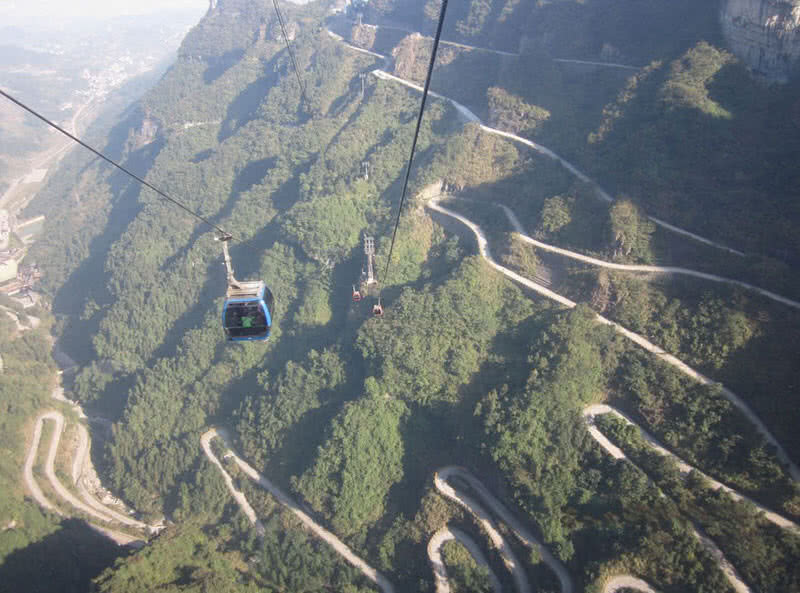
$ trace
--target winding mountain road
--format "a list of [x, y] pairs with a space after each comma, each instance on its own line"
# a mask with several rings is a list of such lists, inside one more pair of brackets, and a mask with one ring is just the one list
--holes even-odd
[[[738, 593], [752, 593], [750, 587], [743, 581], [733, 565], [727, 559], [712, 539], [697, 526], [693, 524], [693, 535], [715, 560], [733, 588]], [[606, 405], [600, 404], [595, 404], [584, 409], [584, 418], [589, 428], [589, 432], [599, 445], [616, 459], [623, 459], [627, 460], [627, 456], [619, 448], [615, 446], [594, 426], [593, 421], [595, 416], [607, 413], [613, 413], [633, 425], [638, 426], [617, 410]], [[675, 458], [681, 464], [687, 468], [685, 472], [691, 471], [693, 468], [662, 447], [649, 435], [639, 427], [647, 443], [661, 454]], [[733, 491], [718, 482], [711, 481], [730, 492]], [[738, 498], [744, 498], [740, 494]]]
[[[45, 476], [57, 496], [79, 511], [104, 523], [116, 522], [152, 533], [156, 533], [162, 529], [163, 525], [148, 525], [105, 506], [92, 495], [79, 479], [88, 459], [89, 437], [85, 426], [79, 425], [78, 444], [72, 464], [72, 478], [84, 502], [75, 497], [61, 482], [55, 474], [55, 461], [65, 423], [64, 417], [59, 411], [51, 410], [39, 415], [36, 419], [30, 447], [24, 463], [23, 474], [24, 483], [34, 499], [40, 506], [64, 517], [63, 512], [59, 509], [44, 495], [33, 474], [33, 469], [39, 448], [44, 421], [49, 420], [55, 423], [44, 467]], [[127, 545], [142, 539], [88, 523], [92, 528], [106, 534], [121, 545]]]
[[562, 58], [553, 58], [553, 62], [562, 63], [597, 66], [637, 71], [641, 70], [641, 67], [611, 62]]
[[681, 267], [626, 264], [613, 263], [541, 242], [527, 235], [516, 214], [508, 207], [502, 204], [495, 204], [504, 211], [504, 213], [522, 241], [548, 252], [555, 253], [571, 259], [592, 265], [608, 269], [631, 272], [640, 272], [662, 274], [684, 275], [714, 282], [734, 285], [757, 293], [772, 300], [800, 310], [800, 302], [745, 282], [712, 274]]
[[626, 589], [632, 589], [646, 593], [659, 593], [646, 582], [638, 578], [627, 575], [620, 575], [618, 576], [614, 576], [607, 580], [602, 590], [602, 593], [616, 593], [619, 591]]
[[[466, 44], [464, 43], [440, 39], [439, 43], [442, 45], [447, 45], [467, 50], [485, 52], [503, 56], [519, 58], [520, 54], [496, 49]], [[386, 25], [381, 25], [365, 23], [350, 22], [354, 25], [358, 24], [361, 26], [374, 29], [381, 29], [394, 30], [408, 33], [412, 35], [417, 35], [422, 38], [429, 40], [433, 40], [433, 38], [416, 31], [402, 27]]]
[[[512, 133], [487, 126], [470, 110], [465, 106], [452, 99], [429, 90], [429, 95], [436, 97], [449, 102], [455, 107], [465, 121], [479, 124], [481, 130], [491, 134], [503, 137], [526, 146], [541, 154], [558, 162], [580, 180], [592, 186], [598, 198], [605, 202], [612, 203], [616, 200], [594, 180], [589, 177], [570, 162], [545, 146]], [[647, 218], [660, 227], [702, 243], [738, 256], [746, 256], [743, 252], [666, 222], [659, 218], [648, 215]], [[419, 92], [423, 92], [423, 88], [416, 84], [379, 69], [372, 70], [372, 74], [381, 79], [396, 82]], [[362, 49], [345, 42], [347, 46], [355, 50], [362, 51]]]
[[223, 429], [213, 428], [203, 434], [201, 438], [201, 445], [206, 456], [222, 473], [227, 486], [232, 495], [251, 523], [256, 526], [259, 533], [263, 534], [264, 530], [253, 509], [242, 492], [236, 489], [230, 476], [211, 449], [210, 443], [213, 438], [220, 438], [228, 449], [228, 454], [248, 477], [270, 493], [280, 503], [292, 512], [303, 524], [311, 532], [330, 546], [349, 563], [359, 570], [385, 593], [394, 593], [394, 587], [388, 579], [358, 556], [335, 535], [323, 527], [301, 509], [297, 503], [271, 482], [238, 456], [233, 450], [227, 434]]
[[[527, 574], [523, 566], [514, 553], [512, 549], [495, 524], [490, 514], [475, 500], [469, 496], [454, 489], [446, 481], [449, 476], [449, 472], [443, 480], [439, 475], [438, 471], [434, 475], [435, 488], [444, 496], [452, 500], [470, 512], [490, 538], [493, 547], [497, 549], [506, 567], [511, 573], [514, 579], [517, 593], [530, 593], [531, 589]], [[449, 468], [440, 471], [447, 472]]]
[[[800, 481], [800, 470], [761, 420], [741, 398], [729, 389], [712, 380], [645, 338], [596, 313], [595, 318], [600, 323], [611, 326], [619, 333], [688, 376], [705, 385], [720, 385], [722, 395], [737, 407], [747, 417], [769, 444], [775, 447], [778, 458], [788, 467], [791, 477], [796, 481]], [[426, 204], [428, 208], [459, 221], [470, 229], [478, 240], [479, 252], [489, 265], [507, 277], [532, 290], [569, 308], [574, 308], [577, 304], [573, 301], [497, 263], [492, 256], [485, 234], [479, 226], [463, 216], [440, 205], [435, 198]]]
[[[526, 546], [536, 550], [558, 577], [562, 593], [573, 593], [573, 583], [566, 569], [513, 515], [479, 480], [462, 467], [448, 466], [437, 471], [434, 476], [435, 487], [442, 495], [467, 509], [486, 532], [512, 574], [518, 593], [530, 593], [530, 587], [525, 570], [498, 529], [489, 513], [469, 495], [455, 489], [448, 481], [452, 476], [463, 480]], [[263, 533], [263, 527], [243, 494], [235, 488], [231, 478], [211, 449], [210, 440], [219, 436], [229, 449], [228, 453], [247, 476], [274, 495], [278, 501], [292, 511], [310, 531], [328, 543], [339, 554], [387, 593], [393, 593], [393, 587], [388, 580], [356, 555], [333, 534], [317, 523], [291, 499], [232, 451], [226, 434], [220, 429], [211, 429], [202, 436], [201, 444], [206, 455], [221, 472], [229, 490], [252, 524]], [[493, 268], [524, 286], [569, 308], [575, 307], [576, 303], [500, 265], [493, 259], [485, 235], [480, 227], [465, 217], [442, 206], [434, 198], [426, 206], [432, 210], [459, 221], [470, 229], [477, 239], [480, 254]], [[694, 379], [708, 384], [712, 381], [642, 337], [597, 314], [597, 321], [612, 327], [626, 337]], [[439, 552], [442, 544], [453, 537], [463, 542], [469, 541], [454, 534], [451, 529], [443, 528], [433, 536], [428, 545], [428, 555], [434, 571], [438, 593], [446, 593], [450, 590], [446, 571]], [[692, 533], [712, 556], [737, 593], [752, 593], [713, 541], [695, 526]], [[590, 421], [601, 413], [618, 413], [610, 407], [598, 404], [585, 409], [584, 415], [589, 433], [609, 454], [619, 459], [627, 459], [624, 453], [610, 442]], [[798, 479], [797, 469], [771, 434], [744, 402], [724, 387], [722, 393], [746, 414], [766, 439], [776, 446], [778, 454], [788, 465], [793, 478]], [[649, 584], [631, 575], [617, 575], [604, 582], [603, 593], [613, 593], [626, 587], [648, 593], [656, 593]], [[780, 526], [795, 529], [794, 523], [767, 509], [760, 507], [767, 519]], [[480, 554], [473, 542], [465, 545], [477, 562], [482, 563]], [[737, 498], [746, 498], [722, 484], [708, 478], [715, 487], [723, 488]], [[651, 437], [648, 442], [657, 446], [662, 454], [672, 455]], [[679, 460], [688, 471], [694, 468]]]
[[112, 518], [108, 514], [102, 513], [86, 505], [76, 498], [70, 491], [65, 488], [55, 474], [54, 463], [64, 426], [64, 416], [58, 411], [48, 411], [39, 415], [36, 420], [32, 442], [25, 463], [23, 475], [25, 483], [35, 499], [40, 505], [61, 515], [63, 514], [44, 496], [33, 475], [33, 467], [37, 454], [43, 425], [45, 420], [53, 421], [55, 425], [44, 468], [45, 475], [51, 486], [58, 496], [80, 511], [86, 514], [104, 522], [111, 522]]
[[623, 452], [609, 441], [597, 428], [594, 424], [594, 419], [600, 415], [611, 414], [623, 420], [626, 424], [636, 427], [647, 444], [660, 455], [673, 459], [682, 474], [687, 474], [693, 471], [697, 472], [716, 490], [721, 489], [737, 501], [747, 501], [753, 505], [762, 513], [764, 518], [780, 527], [800, 531], [800, 525], [766, 507], [713, 478], [697, 468], [689, 464], [681, 458], [667, 449], [653, 436], [641, 427], [628, 416], [615, 408], [606, 404], [594, 404], [586, 407], [583, 411], [584, 420], [591, 435], [607, 452], [617, 459], [622, 459], [626, 458]]
[[[537, 551], [545, 563], [554, 571], [560, 582], [562, 593], [573, 593], [573, 583], [564, 565], [551, 554], [503, 504], [478, 479], [463, 468], [448, 465], [434, 473], [435, 487], [441, 494], [467, 509], [482, 526], [499, 552], [515, 581], [518, 593], [532, 593], [524, 568], [486, 510], [471, 496], [457, 490], [448, 483], [449, 478], [456, 477], [464, 481], [526, 546]], [[388, 579], [358, 556], [335, 535], [320, 525], [299, 506], [295, 501], [239, 457], [232, 449], [226, 432], [219, 428], [212, 428], [201, 436], [201, 446], [206, 456], [221, 473], [229, 491], [250, 522], [260, 535], [264, 533], [264, 527], [243, 493], [235, 488], [233, 480], [211, 448], [211, 441], [215, 438], [220, 438], [228, 450], [227, 454], [249, 478], [271, 494], [284, 506], [300, 519], [306, 528], [329, 545], [349, 563], [358, 569], [385, 593], [394, 593], [394, 587]], [[471, 539], [457, 530], [445, 528], [436, 533], [428, 544], [428, 555], [434, 570], [438, 593], [443, 593], [449, 589], [446, 579], [446, 571], [438, 551], [446, 540], [455, 538], [462, 542], [478, 564], [486, 564], [485, 558]], [[499, 587], [499, 581], [490, 573], [493, 589]]]
[[494, 592], [498, 593], [502, 592], [501, 584], [497, 576], [491, 568], [485, 556], [476, 542], [464, 532], [454, 527], [446, 526], [436, 532], [429, 541], [427, 548], [428, 556], [432, 566], [436, 582], [436, 593], [450, 593], [451, 589], [449, 583], [446, 568], [441, 556], [441, 548], [447, 541], [457, 541], [463, 545], [478, 565], [487, 568], [490, 583]]
[[[536, 538], [481, 481], [464, 468], [456, 466], [445, 466], [434, 473], [434, 483], [437, 490], [444, 496], [454, 501], [468, 510], [479, 521], [501, 553], [506, 559], [503, 549], [507, 547], [501, 534], [497, 531], [491, 518], [472, 497], [453, 488], [448, 482], [449, 478], [456, 477], [465, 482], [505, 524], [525, 546], [537, 552], [550, 569], [555, 573], [559, 580], [562, 593], [573, 593], [574, 587], [571, 578], [564, 565], [545, 547]], [[517, 582], [517, 589], [519, 593], [529, 590], [524, 569], [514, 558], [513, 553], [508, 547], [509, 559], [513, 561], [511, 565], [506, 561]]]
[[78, 428], [79, 444], [73, 459], [72, 474], [73, 480], [83, 500], [92, 508], [101, 513], [108, 515], [114, 520], [124, 525], [135, 528], [154, 534], [159, 532], [165, 526], [162, 524], [150, 525], [114, 510], [103, 503], [93, 496], [82, 480], [89, 458], [89, 436], [87, 428], [79, 423]]

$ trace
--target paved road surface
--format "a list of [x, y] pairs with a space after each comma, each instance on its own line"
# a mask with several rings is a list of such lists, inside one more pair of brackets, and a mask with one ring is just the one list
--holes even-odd
[[617, 459], [624, 459], [625, 455], [619, 448], [613, 445], [594, 425], [594, 418], [606, 414], [611, 414], [621, 419], [628, 424], [636, 427], [640, 432], [643, 438], [654, 451], [663, 456], [672, 458], [682, 474], [687, 474], [692, 471], [698, 472], [716, 490], [721, 489], [727, 493], [736, 500], [743, 500], [752, 504], [763, 513], [764, 518], [780, 527], [800, 531], [800, 525], [781, 515], [765, 507], [759, 503], [711, 477], [697, 468], [692, 466], [660, 444], [657, 439], [641, 427], [628, 416], [615, 408], [605, 404], [593, 404], [583, 409], [583, 415], [591, 436], [608, 452]]
[[[697, 525], [693, 525], [693, 535], [710, 554], [735, 590], [739, 593], [752, 593], [751, 589], [741, 578], [735, 568], [727, 559], [718, 547]], [[605, 450], [616, 459], [627, 459], [624, 453], [610, 442], [592, 423], [593, 417], [601, 413], [614, 413], [634, 424], [610, 406], [599, 404], [587, 407], [584, 411], [584, 417], [589, 427], [589, 432], [601, 446]], [[658, 448], [670, 455], [672, 455], [658, 445]]]
[[32, 442], [25, 464], [23, 474], [26, 485], [38, 503], [42, 506], [61, 514], [43, 494], [36, 481], [32, 472], [41, 436], [42, 427], [45, 420], [55, 421], [55, 426], [45, 464], [44, 471], [49, 483], [58, 496], [80, 511], [104, 522], [111, 522], [112, 518], [108, 514], [102, 513], [84, 504], [63, 486], [55, 474], [54, 463], [64, 426], [64, 418], [62, 414], [56, 411], [49, 411], [39, 415], [36, 420]]
[[[429, 91], [430, 95], [440, 98], [449, 102], [455, 107], [466, 121], [479, 123], [482, 130], [488, 133], [504, 137], [524, 145], [552, 159], [557, 161], [580, 180], [591, 185], [600, 199], [610, 203], [615, 201], [609, 193], [601, 188], [597, 182], [582, 172], [574, 165], [545, 146], [514, 134], [490, 127], [482, 123], [478, 117], [465, 106], [448, 97]], [[671, 231], [690, 238], [694, 240], [739, 256], [745, 256], [743, 252], [666, 222], [656, 217], [648, 215], [648, 219], [658, 225]], [[397, 82], [422, 93], [422, 87], [399, 77], [380, 70], [374, 70], [372, 73], [379, 78]]]
[[[64, 427], [64, 417], [60, 412], [53, 410], [40, 414], [35, 421], [33, 436], [23, 469], [23, 481], [36, 502], [42, 507], [64, 517], [64, 514], [43, 493], [32, 473], [41, 439], [41, 433], [45, 419], [53, 421], [55, 425], [44, 467], [45, 475], [56, 495], [78, 510], [102, 522], [109, 523], [116, 521], [125, 525], [156, 533], [162, 529], [163, 525], [149, 525], [109, 508], [96, 499], [79, 479], [83, 466], [88, 461], [89, 434], [84, 426], [79, 425], [78, 444], [72, 466], [72, 477], [84, 502], [75, 497], [70, 491], [65, 488], [56, 475], [54, 465]], [[95, 529], [107, 534], [119, 544], [128, 544], [141, 540], [140, 537], [124, 534], [88, 523]]]
[[[619, 333], [688, 376], [705, 385], [720, 385], [722, 395], [740, 409], [767, 441], [775, 447], [778, 458], [788, 467], [791, 477], [796, 481], [800, 481], [800, 470], [777, 440], [744, 400], [729, 389], [712, 380], [645, 338], [598, 314], [594, 317], [600, 323], [611, 326]], [[501, 273], [528, 288], [569, 308], [574, 308], [577, 303], [500, 265], [493, 259], [485, 235], [480, 227], [465, 217], [440, 205], [434, 198], [426, 204], [428, 208], [457, 220], [469, 228], [477, 238], [479, 252], [490, 265]]]
[[730, 284], [744, 288], [755, 292], [770, 299], [800, 310], [800, 302], [745, 282], [681, 267], [626, 264], [613, 263], [541, 242], [527, 235], [519, 220], [513, 211], [503, 204], [496, 204], [505, 214], [522, 241], [546, 251], [560, 255], [595, 266], [621, 271], [684, 275], [714, 282]]
[[602, 590], [602, 593], [615, 593], [624, 589], [632, 589], [640, 591], [644, 593], [659, 593], [648, 584], [643, 580], [627, 575], [612, 576], [605, 584]]
[[446, 568], [441, 556], [441, 548], [447, 541], [457, 541], [463, 545], [478, 565], [485, 567], [488, 571], [490, 583], [495, 593], [501, 593], [502, 589], [501, 583], [489, 564], [485, 556], [476, 542], [464, 532], [453, 527], [445, 526], [437, 531], [430, 539], [427, 548], [428, 555], [434, 574], [436, 582], [436, 593], [450, 593], [451, 589], [448, 580]]
[[637, 71], [641, 70], [641, 67], [617, 63], [597, 61], [562, 58], [553, 58], [553, 62], [597, 66]]
[[[481, 481], [465, 469], [457, 466], [448, 466], [438, 470], [435, 474], [434, 479], [435, 486], [440, 493], [468, 509], [481, 523], [487, 531], [495, 544], [503, 552], [499, 544], [502, 537], [498, 532], [495, 536], [488, 529], [494, 525], [491, 519], [473, 498], [455, 489], [446, 482], [452, 477], [457, 477], [467, 483], [472, 489], [511, 530], [524, 545], [536, 551], [543, 560], [559, 579], [562, 593], [572, 593], [574, 588], [571, 577], [562, 563], [528, 531], [526, 527], [488, 490]], [[524, 579], [520, 578], [518, 582], [518, 592], [523, 593], [522, 583]], [[517, 564], [524, 577], [524, 570]], [[524, 581], [527, 585], [527, 577]], [[496, 537], [500, 538], [495, 542]]]
[[236, 490], [229, 475], [214, 454], [210, 446], [210, 441], [217, 436], [223, 441], [234, 461], [247, 476], [273, 495], [280, 503], [286, 507], [315, 535], [324, 541], [349, 563], [361, 571], [369, 580], [378, 585], [384, 593], [394, 593], [394, 587], [388, 579], [355, 554], [335, 535], [320, 525], [311, 517], [301, 509], [297, 503], [243, 460], [233, 451], [226, 433], [221, 429], [211, 429], [201, 436], [201, 445], [207, 457], [223, 473], [223, 477], [229, 490], [250, 521], [263, 534], [263, 528], [257, 518], [255, 512], [240, 491]]

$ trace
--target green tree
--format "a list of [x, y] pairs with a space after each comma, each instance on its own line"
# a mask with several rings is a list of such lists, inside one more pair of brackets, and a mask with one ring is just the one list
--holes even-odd
[[652, 261], [652, 254], [650, 246], [650, 239], [655, 229], [655, 225], [647, 219], [630, 199], [623, 196], [614, 203], [610, 210], [610, 239], [614, 257], [618, 259], [648, 262]]
[[572, 198], [560, 196], [553, 196], [545, 200], [542, 208], [539, 227], [543, 232], [548, 234], [555, 233], [570, 223], [572, 219], [571, 210], [574, 199]]
[[314, 509], [330, 520], [335, 532], [344, 535], [353, 535], [370, 526], [383, 515], [386, 497], [391, 486], [403, 477], [402, 461], [404, 448], [400, 427], [408, 409], [404, 403], [385, 394], [376, 393], [371, 396], [348, 403], [332, 423], [328, 438], [318, 451], [314, 464], [300, 477], [293, 480], [294, 488], [308, 500]]

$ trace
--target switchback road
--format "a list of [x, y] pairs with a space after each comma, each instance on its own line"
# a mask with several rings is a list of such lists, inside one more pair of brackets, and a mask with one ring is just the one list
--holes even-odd
[[449, 541], [457, 541], [466, 548], [478, 566], [485, 567], [488, 571], [489, 580], [494, 593], [501, 593], [502, 589], [500, 581], [489, 565], [487, 560], [477, 543], [463, 531], [449, 526], [445, 526], [437, 531], [430, 539], [427, 548], [428, 556], [432, 566], [436, 582], [436, 593], [450, 593], [451, 591], [445, 566], [441, 556], [441, 547]]
[[671, 266], [665, 266], [622, 264], [609, 262], [541, 242], [527, 235], [515, 213], [508, 207], [502, 204], [495, 204], [504, 211], [504, 213], [522, 241], [543, 250], [591, 265], [619, 271], [682, 275], [688, 276], [719, 283], [724, 283], [740, 287], [757, 293], [772, 300], [800, 310], [800, 302], [742, 281], [723, 277], [686, 268]]
[[657, 439], [641, 427], [628, 416], [615, 408], [605, 404], [593, 404], [583, 410], [584, 419], [591, 435], [609, 454], [618, 459], [626, 458], [624, 453], [610, 442], [594, 425], [594, 418], [607, 414], [611, 414], [638, 429], [645, 442], [656, 452], [661, 455], [673, 459], [682, 474], [687, 474], [692, 471], [699, 473], [715, 490], [720, 489], [727, 493], [736, 500], [743, 500], [752, 504], [763, 514], [764, 518], [780, 527], [800, 531], [800, 525], [781, 515], [765, 507], [759, 503], [729, 487], [689, 464], [659, 443]]
[[[571, 300], [498, 264], [493, 258], [485, 235], [480, 227], [465, 217], [440, 205], [434, 198], [426, 204], [428, 208], [459, 221], [470, 229], [477, 239], [479, 252], [489, 265], [507, 277], [532, 290], [569, 308], [574, 308], [577, 304]], [[673, 355], [668, 353], [645, 338], [596, 313], [595, 319], [600, 323], [611, 326], [619, 333], [688, 376], [705, 385], [719, 385], [719, 384], [694, 369]], [[720, 384], [721, 394], [737, 407], [753, 424], [769, 444], [775, 447], [778, 458], [788, 467], [791, 477], [796, 481], [800, 481], [800, 470], [777, 440], [744, 400], [727, 388]]]
[[[717, 563], [721, 570], [737, 593], [752, 593], [751, 589], [741, 578], [735, 568], [726, 558], [723, 553], [708, 535], [702, 532], [697, 525], [693, 525], [693, 533], [696, 538]], [[591, 436], [597, 441], [599, 445], [616, 459], [627, 459], [624, 453], [610, 442], [594, 425], [593, 420], [595, 416], [607, 413], [613, 413], [630, 423], [636, 425], [626, 417], [616, 410], [606, 405], [598, 404], [584, 408], [584, 418], [587, 423]], [[655, 442], [646, 432], [642, 431], [645, 438], [660, 454], [671, 456], [676, 459], [678, 458]], [[680, 461], [683, 465], [688, 467], [688, 471], [695, 469]]]
[[252, 524], [256, 526], [257, 531], [263, 534], [264, 529], [251, 506], [244, 495], [234, 487], [232, 479], [214, 453], [210, 445], [212, 439], [219, 437], [228, 449], [228, 454], [242, 471], [252, 480], [275, 497], [278, 501], [298, 518], [309, 531], [324, 541], [349, 563], [361, 571], [369, 580], [378, 585], [384, 593], [394, 593], [394, 587], [387, 578], [354, 553], [335, 535], [323, 527], [301, 509], [297, 503], [243, 460], [233, 451], [226, 433], [223, 429], [212, 428], [201, 436], [201, 445], [204, 452], [209, 459], [222, 473], [227, 486], [232, 495]]
[[[65, 418], [59, 411], [51, 410], [39, 415], [36, 419], [30, 447], [24, 463], [23, 478], [25, 485], [36, 502], [42, 507], [64, 517], [63, 512], [59, 509], [44, 495], [33, 474], [33, 470], [39, 447], [43, 425], [46, 419], [55, 423], [44, 467], [45, 476], [57, 496], [82, 513], [105, 523], [117, 522], [127, 526], [156, 533], [164, 526], [158, 525], [149, 525], [118, 512], [104, 505], [93, 496], [79, 480], [83, 465], [87, 462], [89, 442], [88, 433], [83, 425], [79, 425], [78, 444], [72, 466], [72, 476], [84, 502], [75, 497], [61, 482], [55, 474], [55, 461], [64, 428]], [[93, 528], [111, 536], [118, 543], [122, 545], [142, 539], [90, 524]]]
[[[467, 107], [448, 97], [429, 91], [430, 95], [450, 102], [458, 111], [466, 121], [478, 123], [481, 129], [485, 132], [503, 137], [524, 145], [558, 162], [580, 180], [591, 185], [599, 199], [610, 203], [616, 201], [609, 193], [600, 187], [598, 183], [589, 177], [570, 162], [545, 146], [512, 133], [487, 126], [471, 111]], [[657, 225], [661, 227], [694, 240], [739, 256], [745, 256], [743, 252], [666, 222], [656, 217], [648, 215], [647, 218]], [[375, 76], [384, 80], [391, 80], [420, 92], [424, 91], [419, 85], [378, 69], [371, 71]], [[359, 49], [354, 46], [346, 44], [354, 49]]]

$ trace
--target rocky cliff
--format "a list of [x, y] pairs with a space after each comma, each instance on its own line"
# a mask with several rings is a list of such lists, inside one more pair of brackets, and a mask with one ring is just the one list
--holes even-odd
[[723, 32], [733, 52], [741, 59], [756, 73], [769, 81], [786, 82], [800, 62], [800, 0], [724, 0], [721, 9], [721, 23]]

